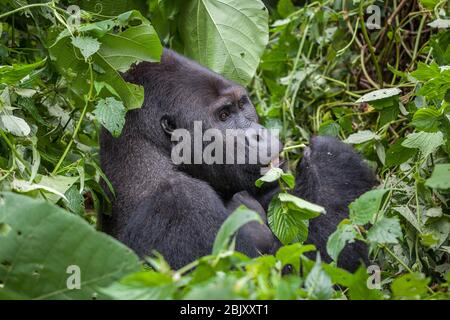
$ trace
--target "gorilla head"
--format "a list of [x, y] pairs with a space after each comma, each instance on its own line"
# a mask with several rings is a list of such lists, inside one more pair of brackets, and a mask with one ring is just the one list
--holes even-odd
[[178, 169], [196, 178], [206, 181], [223, 197], [229, 198], [235, 193], [242, 190], [253, 190], [254, 181], [260, 177], [262, 168], [268, 165], [270, 161], [277, 157], [281, 149], [281, 145], [278, 139], [258, 123], [258, 117], [245, 89], [194, 62], [166, 49], [163, 54], [160, 63], [142, 63], [127, 73], [125, 80], [145, 86], [145, 101], [142, 109], [130, 111], [124, 131], [139, 135], [150, 141], [174, 160], [173, 156], [181, 155], [184, 160], [180, 163], [174, 162]]

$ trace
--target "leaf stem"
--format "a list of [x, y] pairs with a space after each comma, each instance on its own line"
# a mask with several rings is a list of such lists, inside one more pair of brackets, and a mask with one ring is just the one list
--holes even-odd
[[76, 137], [79, 131], [87, 110], [88, 105], [92, 98], [93, 89], [94, 85], [94, 81], [92, 65], [92, 61], [90, 59], [89, 64], [90, 82], [90, 86], [87, 98], [83, 109], [79, 119], [72, 136], [66, 148], [65, 149], [63, 154], [56, 165], [53, 171], [52, 170], [52, 175], [56, 174], [71, 148]]

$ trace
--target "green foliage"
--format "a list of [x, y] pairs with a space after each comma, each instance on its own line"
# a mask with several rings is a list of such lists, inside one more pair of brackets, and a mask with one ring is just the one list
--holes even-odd
[[[193, 0], [103, 1], [100, 13], [92, 1], [74, 1], [80, 8], [80, 24], [65, 9], [69, 1], [34, 2], [5, 0], [0, 11], [0, 220], [0, 297], [10, 298], [224, 299], [449, 299], [450, 164], [450, 45], [448, 1], [399, 2], [382, 8], [381, 29], [368, 29], [365, 13], [370, 1], [319, 1], [297, 4], [290, 0], [281, 0], [269, 14], [260, 0], [231, 1]], [[235, 81], [247, 85], [261, 120], [266, 127], [280, 129], [285, 148], [282, 155], [293, 165], [301, 158], [301, 150], [313, 135], [331, 135], [353, 145], [377, 173], [381, 186], [364, 194], [349, 206], [349, 218], [342, 221], [328, 240], [327, 249], [333, 263], [308, 259], [316, 248], [303, 244], [308, 235], [308, 221], [326, 212], [324, 208], [288, 194], [295, 186], [294, 176], [275, 167], [255, 182], [258, 187], [270, 182], [278, 183], [283, 191], [271, 201], [267, 223], [284, 245], [275, 254], [252, 259], [232, 250], [236, 231], [248, 221], [260, 221], [258, 214], [241, 207], [227, 219], [217, 236], [212, 253], [174, 271], [159, 254], [146, 258], [147, 264], [140, 269], [137, 257], [121, 244], [93, 228], [98, 212], [110, 210], [109, 198], [99, 183], [102, 178], [110, 192], [115, 193], [98, 165], [98, 137], [101, 126], [117, 137], [122, 133], [126, 111], [141, 107], [144, 98], [143, 88], [124, 81], [121, 74], [140, 61], [158, 62], [163, 45], [183, 53]], [[364, 265], [352, 274], [335, 266], [345, 245], [361, 240], [369, 246], [371, 263], [380, 267], [382, 280], [377, 289], [370, 287], [371, 275]], [[78, 265], [81, 269], [81, 290], [67, 290], [68, 265]], [[294, 270], [288, 276], [281, 271], [288, 265]]]

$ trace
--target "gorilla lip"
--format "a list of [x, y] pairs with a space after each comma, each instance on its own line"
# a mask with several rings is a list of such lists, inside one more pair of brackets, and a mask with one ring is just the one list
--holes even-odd
[[266, 166], [261, 167], [261, 175], [265, 175], [271, 168], [279, 168], [283, 163], [280, 159], [279, 155], [275, 156], [277, 157], [272, 158], [268, 165]]

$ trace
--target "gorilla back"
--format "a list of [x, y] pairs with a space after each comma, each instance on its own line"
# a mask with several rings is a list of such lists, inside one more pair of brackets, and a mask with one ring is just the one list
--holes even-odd
[[[154, 250], [162, 253], [174, 268], [180, 267], [203, 255], [210, 254], [216, 233], [229, 214], [236, 206], [234, 195], [241, 191], [254, 189], [254, 182], [259, 176], [261, 166], [266, 165], [280, 152], [280, 146], [266, 158], [258, 158], [257, 164], [174, 164], [171, 158], [171, 151], [174, 144], [171, 139], [175, 129], [183, 129], [194, 135], [194, 121], [201, 121], [204, 130], [214, 128], [222, 132], [232, 129], [264, 128], [258, 124], [257, 115], [244, 88], [197, 64], [169, 50], [165, 50], [160, 63], [139, 63], [123, 76], [127, 81], [142, 85], [145, 91], [144, 103], [141, 109], [128, 111], [121, 137], [115, 139], [104, 129], [101, 135], [101, 165], [112, 184], [116, 195], [113, 201], [112, 216], [102, 215], [101, 221], [102, 229], [126, 244], [141, 256], [148, 255]], [[273, 251], [279, 243], [266, 225], [252, 223], [239, 230], [236, 249], [252, 257], [262, 253]], [[278, 141], [269, 135], [260, 135], [251, 138], [255, 143], [268, 149]], [[261, 207], [260, 214], [264, 217], [264, 211]]]

